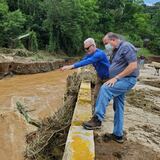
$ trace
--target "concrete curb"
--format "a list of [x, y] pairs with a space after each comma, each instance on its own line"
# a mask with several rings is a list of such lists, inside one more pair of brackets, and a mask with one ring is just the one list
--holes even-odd
[[67, 140], [63, 157], [63, 160], [94, 160], [95, 154], [94, 140], [93, 131], [91, 130], [87, 130], [83, 129], [82, 124], [82, 122], [86, 121], [90, 119], [92, 115], [91, 96], [91, 88], [90, 83], [82, 82], [80, 88], [76, 105], [73, 116], [71, 125], [67, 139]]

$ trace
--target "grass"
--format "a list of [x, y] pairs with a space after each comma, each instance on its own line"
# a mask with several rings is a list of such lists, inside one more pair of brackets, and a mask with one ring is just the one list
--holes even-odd
[[53, 61], [58, 59], [62, 59], [63, 58], [59, 56], [59, 57], [55, 55], [57, 54], [52, 54], [48, 52], [44, 51], [38, 51], [37, 53], [32, 56], [31, 57], [32, 60], [35, 61], [42, 61], [40, 60], [45, 61]]
[[31, 56], [31, 59], [34, 61], [42, 61], [40, 60], [45, 61], [53, 61], [59, 59], [81, 59], [78, 57], [73, 57], [69, 56], [63, 52], [59, 53], [50, 53], [46, 51], [38, 51], [38, 52]]
[[32, 60], [34, 61], [38, 61], [42, 60], [46, 61], [51, 60], [55, 60], [56, 58], [55, 57], [51, 55], [47, 55], [40, 53], [36, 53], [36, 54], [32, 56]]
[[138, 51], [138, 55], [137, 53], [138, 57], [142, 55], [146, 57], [154, 55], [152, 54], [151, 53], [147, 48], [140, 48]]

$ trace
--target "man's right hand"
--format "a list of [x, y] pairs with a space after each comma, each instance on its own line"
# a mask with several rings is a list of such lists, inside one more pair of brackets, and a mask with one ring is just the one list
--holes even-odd
[[65, 65], [67, 66], [63, 66], [63, 67], [59, 69], [62, 71], [69, 70], [75, 67], [72, 65]]
[[113, 87], [114, 85], [117, 81], [118, 80], [114, 77], [111, 79], [104, 83], [110, 87]]

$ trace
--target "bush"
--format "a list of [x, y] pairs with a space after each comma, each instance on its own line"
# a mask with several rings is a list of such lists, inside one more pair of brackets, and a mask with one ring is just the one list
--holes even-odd
[[36, 52], [38, 51], [38, 46], [37, 39], [36, 32], [33, 31], [32, 30], [30, 39], [31, 43], [31, 49], [30, 47], [31, 51]]
[[148, 48], [154, 53], [152, 54], [160, 55], [160, 38], [155, 38], [154, 40], [149, 42], [147, 48]]
[[124, 36], [126, 40], [130, 42], [134, 45], [139, 48], [143, 47], [143, 41], [140, 36], [136, 35], [137, 34], [134, 34], [130, 35], [126, 35]]
[[137, 55], [138, 57], [142, 55], [146, 57], [151, 56], [151, 54], [150, 50], [149, 50], [146, 48], [140, 48], [138, 51]]

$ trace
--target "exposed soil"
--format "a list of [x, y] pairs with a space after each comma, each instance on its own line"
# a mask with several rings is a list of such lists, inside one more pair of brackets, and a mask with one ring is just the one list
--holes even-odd
[[130, 141], [126, 141], [123, 145], [116, 142], [112, 141], [108, 143], [106, 143], [104, 142], [102, 137], [98, 137], [95, 139], [96, 143], [95, 147], [96, 149], [96, 160], [158, 160], [160, 159], [160, 155], [158, 153], [153, 151], [149, 148], [143, 145]]
[[[126, 99], [128, 103], [133, 105], [134, 107], [141, 108], [146, 111], [155, 113], [156, 114], [160, 115], [160, 101], [156, 100], [159, 99], [160, 99], [160, 89], [159, 91], [143, 89], [135, 89], [131, 91], [127, 94], [127, 99]], [[156, 83], [155, 81], [154, 85]]]
[[149, 80], [151, 81], [147, 80], [145, 80], [141, 82], [147, 85], [149, 85], [155, 87], [160, 88], [160, 80]]
[[43, 51], [41, 51], [37, 53], [30, 52], [26, 50], [22, 49], [14, 49], [0, 48], [0, 79], [4, 78], [8, 76], [12, 76], [15, 74], [32, 74], [46, 72], [54, 70], [60, 68], [61, 66], [75, 62], [78, 58], [79, 57], [73, 58], [75, 57], [63, 57], [59, 58], [58, 56], [54, 56], [53, 54]]

